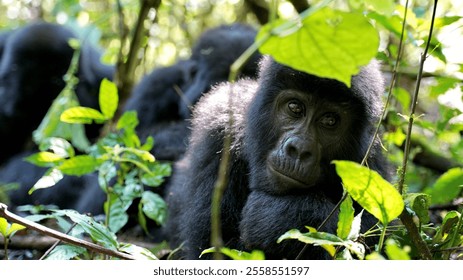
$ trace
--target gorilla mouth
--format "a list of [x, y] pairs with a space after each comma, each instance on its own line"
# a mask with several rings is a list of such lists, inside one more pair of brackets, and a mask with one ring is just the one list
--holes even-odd
[[312, 185], [307, 181], [303, 180], [302, 179], [295, 176], [282, 171], [282, 170], [270, 164], [269, 163], [268, 168], [271, 174], [277, 178], [277, 181], [281, 182], [285, 187], [292, 186], [290, 187], [299, 188], [308, 188]]

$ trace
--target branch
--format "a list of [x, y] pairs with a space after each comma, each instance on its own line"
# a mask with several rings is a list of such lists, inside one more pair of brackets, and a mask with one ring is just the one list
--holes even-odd
[[89, 250], [104, 254], [110, 256], [122, 259], [131, 260], [136, 260], [133, 256], [128, 254], [112, 250], [90, 242], [76, 238], [72, 236], [67, 235], [60, 232], [46, 227], [37, 223], [33, 222], [14, 214], [7, 210], [7, 205], [0, 203], [0, 216], [12, 222], [19, 224], [48, 236], [61, 240], [63, 242], [78, 246], [83, 247]]
[[[134, 71], [139, 62], [138, 55], [142, 42], [142, 36], [144, 35], [145, 31], [144, 23], [149, 13], [150, 9], [158, 9], [161, 3], [161, 0], [143, 0], [140, 9], [133, 36], [130, 43], [127, 60], [125, 62], [122, 56], [119, 57], [117, 72], [115, 76], [115, 80], [118, 87], [119, 95], [119, 103], [123, 105], [130, 95], [130, 93], [134, 84]], [[123, 27], [123, 15], [121, 9], [119, 12], [121, 17], [120, 28], [122, 28], [121, 45], [125, 40], [126, 38]], [[122, 106], [119, 107], [115, 119], [117, 119], [120, 114]]]
[[[399, 191], [402, 195], [404, 186], [407, 167], [411, 144], [411, 137], [414, 120], [414, 117], [417, 105], [418, 97], [423, 71], [424, 64], [427, 54], [432, 36], [437, 5], [438, 0], [435, 0], [432, 14], [432, 18], [428, 38], [425, 49], [420, 58], [420, 65], [411, 107], [407, 135], [405, 143], [404, 159], [403, 160], [398, 187]], [[411, 236], [414, 243], [423, 259], [432, 259], [431, 253], [426, 243], [422, 238], [410, 214], [409, 214], [405, 208], [400, 216], [401, 221], [405, 226]]]

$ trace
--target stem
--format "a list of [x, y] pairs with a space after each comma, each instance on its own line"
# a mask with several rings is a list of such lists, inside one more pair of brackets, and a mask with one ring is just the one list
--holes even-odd
[[8, 236], [4, 236], [4, 251], [5, 253], [4, 260], [8, 260], [9, 259], [8, 254], [8, 250], [9, 238]]
[[385, 236], [387, 231], [387, 227], [385, 226], [383, 226], [383, 228], [381, 232], [380, 239], [378, 243], [378, 245], [377, 252], [381, 252], [382, 250], [382, 248], [384, 244]]
[[0, 216], [12, 222], [17, 223], [46, 235], [53, 237], [67, 243], [81, 247], [100, 253], [122, 259], [135, 260], [133, 256], [122, 252], [114, 251], [96, 244], [70, 236], [55, 230], [48, 228], [44, 226], [21, 217], [8, 211], [7, 209], [7, 205], [0, 203]]
[[395, 86], [399, 66], [403, 51], [403, 41], [408, 11], [408, 4], [409, 0], [407, 0], [405, 5], [404, 18], [401, 29], [401, 33], [399, 42], [398, 51], [394, 67], [392, 72], [392, 76], [391, 83], [389, 87], [387, 99], [383, 110], [381, 118], [379, 120], [373, 137], [362, 161], [360, 165], [365, 165], [370, 154], [372, 148], [379, 133], [379, 128], [380, 130], [382, 120], [386, 117], [387, 111], [392, 95], [392, 90]]
[[[400, 179], [398, 185], [398, 189], [401, 194], [403, 193], [405, 178], [409, 156], [411, 143], [411, 136], [414, 120], [420, 86], [423, 73], [424, 63], [426, 59], [432, 36], [438, 0], [435, 0], [433, 9], [430, 29], [425, 49], [420, 58], [420, 64], [415, 89], [411, 106], [409, 121], [405, 143], [404, 157], [400, 174]], [[404, 209], [400, 216], [401, 221], [405, 226], [410, 234], [414, 243], [423, 259], [432, 259], [431, 253], [426, 243], [422, 238], [410, 214]]]

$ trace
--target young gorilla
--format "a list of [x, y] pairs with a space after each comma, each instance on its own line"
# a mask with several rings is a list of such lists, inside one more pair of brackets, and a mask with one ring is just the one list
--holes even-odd
[[[210, 247], [210, 208], [213, 189], [217, 177], [224, 137], [229, 130], [232, 137], [230, 172], [229, 182], [222, 201], [222, 230], [225, 246], [246, 250], [259, 249], [264, 251], [268, 259], [295, 259], [305, 245], [298, 241], [287, 241], [277, 244], [277, 239], [288, 230], [295, 228], [302, 230], [307, 226], [318, 227], [342, 196], [342, 187], [331, 161], [337, 159], [361, 161], [373, 136], [374, 128], [380, 117], [383, 83], [377, 64], [373, 62], [352, 78], [352, 85], [350, 89], [340, 82], [317, 77], [294, 70], [266, 58], [261, 62], [260, 77], [258, 81], [242, 80], [234, 85], [224, 84], [215, 89], [200, 101], [194, 111], [192, 134], [188, 150], [184, 158], [176, 164], [177, 169], [168, 192], [169, 217], [166, 231], [173, 248], [183, 245], [179, 258], [196, 259], [203, 250]], [[381, 155], [380, 144], [376, 141], [368, 160], [368, 166], [388, 178], [388, 165]], [[301, 257], [308, 259], [325, 259], [329, 257], [320, 247], [309, 247]], [[336, 233], [337, 218], [331, 218], [321, 231]], [[372, 226], [376, 221], [365, 212], [362, 222], [363, 231]], [[233, 126], [227, 129], [230, 109], [233, 114]], [[230, 107], [228, 103], [229, 93], [235, 97]]]

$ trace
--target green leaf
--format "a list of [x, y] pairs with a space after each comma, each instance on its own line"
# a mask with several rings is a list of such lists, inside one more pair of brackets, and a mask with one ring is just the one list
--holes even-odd
[[[389, 31], [396, 35], [399, 38], [402, 32], [402, 18], [396, 15], [382, 15], [375, 12], [371, 12], [367, 14], [368, 17], [374, 20], [378, 23], [380, 24]], [[407, 37], [408, 32], [406, 28], [404, 31], [405, 32], [404, 37]]]
[[128, 111], [124, 112], [118, 121], [117, 124], [116, 128], [119, 130], [123, 129], [128, 130], [134, 130], [139, 123], [139, 122], [136, 111]]
[[75, 153], [75, 151], [72, 145], [66, 140], [62, 138], [54, 137], [50, 137], [45, 139], [40, 143], [40, 147], [39, 147], [41, 151], [45, 151], [50, 150], [54, 153], [64, 158], [70, 157], [74, 157]]
[[151, 173], [143, 173], [143, 175], [141, 179], [143, 184], [147, 186], [154, 187], [160, 186], [164, 181], [164, 178], [171, 175], [171, 168], [170, 164], [154, 164], [154, 166], [150, 166]]
[[[126, 212], [127, 208], [131, 205], [131, 200], [129, 203], [125, 203], [121, 197], [114, 193], [110, 193], [109, 200], [104, 203], [104, 210], [106, 214], [109, 218], [108, 225], [109, 229], [114, 233], [117, 233], [122, 228], [126, 225], [129, 219], [128, 215]], [[110, 206], [108, 210], [109, 204]]]
[[278, 238], [277, 243], [281, 243], [283, 240], [290, 239], [295, 239], [307, 244], [312, 244], [322, 246], [331, 256], [335, 256], [336, 250], [334, 246], [343, 245], [344, 241], [340, 238], [335, 235], [328, 233], [322, 232], [318, 232], [313, 228], [307, 227], [311, 231], [306, 233], [301, 233], [299, 230], [295, 229], [290, 230]]
[[395, 1], [391, 0], [365, 0], [365, 4], [370, 8], [375, 11], [385, 15], [390, 16], [394, 12], [395, 6]]
[[[224, 247], [220, 249], [220, 253], [221, 253], [233, 260], [265, 260], [265, 256], [263, 252], [259, 250], [254, 250], [251, 252], [240, 251], [235, 249], [230, 249], [228, 248]], [[200, 257], [200, 258], [205, 254], [218, 252], [217, 251], [215, 247], [211, 247], [202, 251]]]
[[[53, 137], [59, 137], [72, 140], [74, 144], [74, 139], [73, 135], [84, 134], [78, 137], [86, 138], [83, 126], [79, 124], [72, 124], [61, 122], [60, 119], [61, 114], [67, 109], [74, 107], [79, 106], [79, 102], [73, 89], [73, 86], [79, 81], [74, 77], [68, 81], [66, 87], [62, 90], [58, 96], [53, 102], [45, 116], [38, 127], [33, 133], [34, 142], [40, 145], [48, 138]], [[84, 148], [86, 147], [75, 146], [78, 148]]]
[[153, 148], [154, 144], [154, 138], [152, 136], [148, 136], [145, 141], [145, 143], [139, 148], [143, 150], [149, 151]]
[[15, 223], [9, 224], [7, 220], [4, 218], [0, 217], [0, 232], [5, 238], [12, 237], [17, 231], [25, 229], [26, 227], [22, 225]]
[[97, 242], [107, 248], [114, 250], [118, 249], [118, 243], [114, 234], [107, 228], [101, 224], [97, 222], [92, 218], [88, 216], [80, 214], [74, 210], [53, 210], [57, 213], [68, 217], [74, 222], [81, 226], [86, 233], [89, 234], [93, 241]]
[[33, 154], [25, 158], [26, 161], [35, 165], [43, 167], [51, 167], [63, 161], [64, 159], [62, 156], [54, 153], [48, 152], [40, 152]]
[[439, 177], [432, 187], [425, 189], [425, 193], [429, 194], [431, 196], [431, 200], [433, 204], [444, 204], [450, 202], [457, 197], [461, 193], [463, 184], [463, 168], [452, 168], [445, 173]]
[[[360, 13], [348, 13], [327, 8], [323, 8], [299, 21], [295, 21], [291, 24], [285, 21], [279, 20], [274, 24], [268, 24], [262, 27], [257, 36], [256, 40], [265, 42], [260, 48], [261, 53], [272, 55], [276, 61], [301, 71], [321, 77], [336, 79], [350, 87], [351, 77], [360, 71], [360, 67], [367, 64], [375, 57], [379, 44], [379, 36], [377, 32], [364, 16]], [[268, 34], [273, 34], [266, 41]]]
[[385, 250], [386, 254], [390, 260], [410, 260], [410, 257], [407, 251], [399, 247], [397, 243], [392, 239], [387, 239], [386, 244]]
[[47, 171], [34, 185], [28, 192], [29, 195], [33, 193], [35, 190], [40, 189], [48, 188], [53, 186], [57, 184], [57, 183], [64, 178], [63, 173], [59, 170], [55, 168], [54, 168], [47, 170]]
[[7, 233], [8, 231], [9, 225], [6, 219], [1, 217], [0, 218], [0, 232], [4, 237], [8, 237]]
[[144, 214], [151, 219], [157, 222], [157, 224], [162, 225], [165, 223], [167, 216], [167, 206], [165, 202], [162, 197], [155, 193], [148, 191], [142, 193], [142, 198], [140, 202], [142, 205], [142, 209]]
[[61, 165], [57, 167], [60, 171], [67, 175], [79, 176], [90, 173], [94, 171], [101, 165], [101, 161], [91, 156], [87, 155], [81, 155], [74, 157], [64, 161]]
[[59, 246], [55, 247], [45, 259], [48, 260], [70, 260], [76, 257], [85, 253], [86, 249], [85, 248], [72, 245], [57, 245]]
[[411, 96], [409, 92], [403, 88], [399, 87], [400, 88], [395, 87], [393, 90], [393, 94], [394, 96], [399, 102], [402, 106], [402, 107], [405, 112], [409, 112], [410, 105], [411, 101]]
[[433, 243], [437, 243], [442, 241], [446, 239], [448, 235], [456, 226], [457, 225], [460, 218], [460, 214], [456, 211], [449, 211], [445, 216], [441, 226], [439, 227], [437, 232], [433, 238]]
[[111, 119], [114, 115], [117, 109], [119, 100], [117, 87], [114, 83], [110, 81], [105, 78], [101, 81], [99, 96], [99, 103], [101, 111], [106, 119]]
[[337, 232], [337, 236], [341, 238], [342, 239], [347, 239], [351, 230], [352, 223], [354, 219], [354, 213], [355, 211], [353, 207], [353, 203], [351, 197], [347, 196], [345, 200], [341, 203], [340, 210], [338, 219]]
[[63, 112], [60, 117], [61, 121], [69, 123], [86, 124], [90, 124], [94, 121], [97, 123], [102, 123], [108, 119], [104, 115], [97, 110], [90, 108], [77, 106], [68, 109]]
[[129, 147], [124, 149], [125, 152], [135, 155], [141, 159], [143, 161], [149, 162], [153, 162], [155, 161], [155, 157], [148, 151], [147, 151]]
[[354, 200], [358, 202], [362, 207], [373, 215], [385, 225], [400, 215], [404, 208], [404, 202], [401, 196], [395, 188], [388, 182], [380, 176], [377, 172], [364, 167], [357, 163], [348, 161], [339, 161], [337, 160], [332, 162], [336, 165], [336, 170], [341, 179], [346, 190]]
[[127, 253], [133, 256], [138, 260], [158, 260], [158, 258], [146, 248], [143, 248], [133, 244], [123, 244], [119, 247], [119, 251]]
[[405, 196], [405, 201], [408, 206], [414, 211], [419, 218], [421, 222], [421, 223], [427, 224], [430, 220], [429, 214], [429, 210], [431, 199], [429, 195], [421, 193], [407, 193]]

